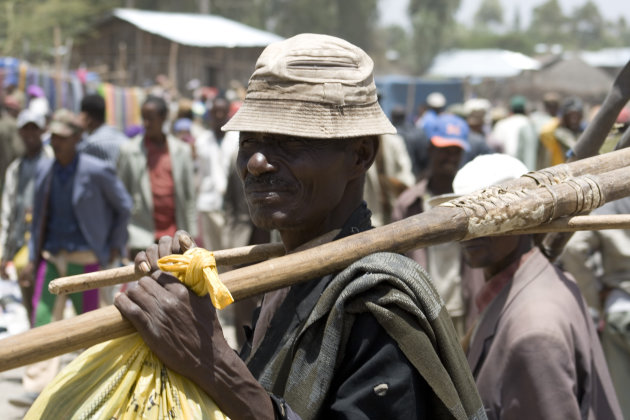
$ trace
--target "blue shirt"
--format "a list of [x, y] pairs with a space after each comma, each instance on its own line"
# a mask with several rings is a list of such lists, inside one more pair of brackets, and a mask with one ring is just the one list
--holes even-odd
[[76, 171], [78, 160], [78, 154], [71, 163], [64, 167], [57, 160], [53, 165], [53, 177], [52, 175], [50, 194], [48, 200], [48, 207], [45, 238], [43, 249], [55, 254], [62, 250], [70, 252], [90, 249], [90, 248], [81, 230], [76, 217], [72, 203], [74, 178]]

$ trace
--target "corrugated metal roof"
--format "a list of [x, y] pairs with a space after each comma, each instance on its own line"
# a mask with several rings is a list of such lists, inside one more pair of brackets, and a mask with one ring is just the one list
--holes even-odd
[[607, 48], [597, 51], [585, 51], [580, 53], [580, 58], [590, 65], [596, 67], [623, 67], [630, 59], [630, 48]]
[[519, 74], [524, 70], [536, 70], [540, 68], [540, 63], [532, 58], [520, 53], [506, 50], [496, 49], [479, 49], [475, 50], [454, 50], [441, 53], [435, 58], [431, 67], [427, 72], [428, 75], [435, 76], [455, 78], [499, 78], [512, 77]]
[[264, 47], [273, 42], [279, 41], [284, 38], [269, 32], [263, 31], [217, 15], [174, 13], [160, 12], [118, 8], [113, 10], [113, 15], [147, 32], [158, 35], [183, 45], [198, 47]]

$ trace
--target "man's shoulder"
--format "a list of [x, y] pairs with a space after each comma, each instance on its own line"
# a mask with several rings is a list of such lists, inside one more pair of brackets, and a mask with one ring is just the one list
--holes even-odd
[[102, 174], [109, 173], [114, 171], [113, 167], [105, 161], [101, 159], [86, 153], [81, 152], [79, 155], [79, 163], [78, 170], [85, 173], [92, 174]]
[[130, 155], [142, 152], [142, 148], [143, 134], [136, 135], [137, 136], [122, 143], [120, 147], [120, 152], [121, 156], [126, 155]]
[[514, 295], [505, 309], [502, 322], [506, 331], [513, 335], [527, 335], [531, 337], [562, 337], [577, 324], [583, 325], [585, 316], [581, 293], [576, 283], [542, 256], [532, 261], [538, 268], [542, 268], [535, 273], [527, 272], [515, 276], [512, 287]]

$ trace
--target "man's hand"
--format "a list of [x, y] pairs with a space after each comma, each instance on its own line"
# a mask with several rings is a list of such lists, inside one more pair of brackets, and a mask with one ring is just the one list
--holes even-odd
[[[195, 245], [189, 235], [182, 231], [176, 233], [174, 238], [167, 237], [161, 238], [158, 245], [154, 245], [136, 256], [136, 271], [152, 273], [140, 279], [137, 286], [116, 297], [115, 304], [120, 311], [136, 328], [146, 343], [167, 367], [189, 378], [208, 393], [227, 416], [234, 419], [274, 418], [273, 408], [268, 394], [253, 377], [246, 366], [226, 342], [214, 308], [208, 296], [199, 297], [173, 276], [157, 269], [157, 260], [164, 256], [179, 252]], [[140, 268], [143, 263], [147, 267]]]
[[9, 262], [3, 259], [0, 262], [0, 277], [3, 279], [8, 279], [8, 274], [6, 270], [6, 268], [8, 263]]
[[21, 288], [26, 289], [33, 287], [34, 282], [35, 268], [35, 263], [29, 261], [20, 273], [18, 277], [18, 283]]
[[173, 254], [181, 254], [190, 249], [196, 247], [194, 241], [188, 232], [181, 230], [175, 232], [174, 237], [166, 236], [161, 237], [157, 245], [152, 245], [145, 250], [138, 252], [134, 259], [135, 269], [136, 273], [143, 274], [149, 274], [159, 269], [157, 264], [158, 258]]

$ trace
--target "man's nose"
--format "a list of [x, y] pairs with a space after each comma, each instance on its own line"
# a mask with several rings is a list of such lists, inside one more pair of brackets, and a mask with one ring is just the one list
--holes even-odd
[[259, 176], [265, 173], [271, 172], [275, 170], [275, 167], [269, 162], [264, 154], [260, 152], [255, 152], [249, 159], [247, 163], [247, 168], [248, 172], [255, 176]]

